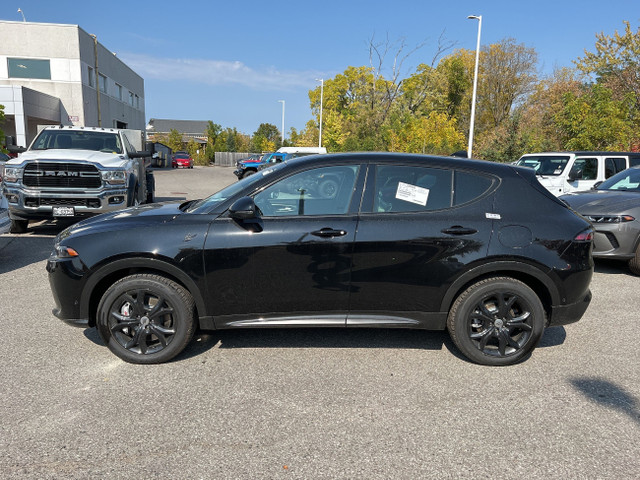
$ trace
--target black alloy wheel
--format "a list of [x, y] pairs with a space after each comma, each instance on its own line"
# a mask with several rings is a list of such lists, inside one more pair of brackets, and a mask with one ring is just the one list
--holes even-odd
[[447, 324], [452, 340], [467, 358], [477, 363], [494, 366], [515, 364], [530, 355], [538, 343], [544, 330], [545, 314], [541, 301], [535, 292], [521, 281], [506, 277], [496, 277], [483, 280], [472, 285], [457, 298], [450, 311]]
[[183, 287], [162, 276], [146, 274], [140, 274], [123, 278], [112, 285], [104, 294], [98, 307], [98, 329], [102, 338], [112, 352], [125, 361], [132, 363], [161, 363], [169, 360], [181, 352], [192, 339], [195, 329], [194, 303], [191, 296]]

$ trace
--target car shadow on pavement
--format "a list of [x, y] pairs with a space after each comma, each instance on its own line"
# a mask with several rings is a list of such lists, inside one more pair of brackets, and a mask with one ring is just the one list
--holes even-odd
[[628, 262], [603, 259], [597, 259], [595, 262], [595, 269], [594, 269], [596, 273], [613, 274], [617, 274], [632, 275], [626, 263]]
[[53, 242], [52, 238], [30, 237], [2, 236], [0, 239], [0, 274], [7, 273], [44, 260], [48, 258], [53, 248]]
[[561, 326], [546, 328], [542, 337], [537, 347], [538, 348], [554, 347], [561, 345], [565, 342], [567, 336], [565, 328]]
[[609, 381], [600, 378], [586, 377], [574, 378], [570, 380], [571, 385], [591, 401], [597, 405], [621, 412], [629, 416], [636, 424], [640, 425], [640, 401], [621, 387]]
[[403, 349], [441, 350], [444, 346], [455, 354], [455, 348], [446, 332], [436, 331], [398, 329], [371, 329], [361, 328], [355, 329], [333, 328], [275, 328], [273, 329], [233, 329], [199, 333], [189, 345], [175, 360], [182, 360], [197, 356], [215, 347], [228, 349], [241, 348], [317, 348], [328, 349], [332, 348]]

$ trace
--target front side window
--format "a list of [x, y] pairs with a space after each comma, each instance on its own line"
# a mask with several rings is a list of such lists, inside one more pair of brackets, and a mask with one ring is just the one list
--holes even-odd
[[19, 78], [44, 79], [51, 80], [50, 60], [15, 58], [7, 58], [8, 68], [8, 72], [9, 78]]
[[598, 167], [598, 158], [577, 158], [571, 170], [571, 175], [575, 176], [577, 179], [586, 180], [593, 180], [597, 179]]
[[355, 166], [333, 166], [313, 169], [298, 173], [281, 180], [270, 186], [255, 196], [255, 203], [265, 217], [299, 216], [304, 215], [340, 215], [348, 212], [352, 197], [359, 167]]

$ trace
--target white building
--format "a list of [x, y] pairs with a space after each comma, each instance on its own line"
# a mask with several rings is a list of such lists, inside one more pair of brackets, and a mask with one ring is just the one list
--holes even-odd
[[0, 104], [4, 106], [6, 120], [2, 128], [6, 135], [15, 136], [17, 145], [27, 146], [37, 133], [37, 126], [55, 124], [125, 128], [145, 130], [144, 80], [95, 38], [76, 25], [5, 21], [0, 19]]

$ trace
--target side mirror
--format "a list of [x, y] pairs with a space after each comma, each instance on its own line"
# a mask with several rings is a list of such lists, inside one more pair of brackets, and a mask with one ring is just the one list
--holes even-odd
[[571, 183], [572, 182], [576, 180], [582, 179], [583, 175], [582, 169], [573, 169], [569, 172], [568, 179]]
[[149, 156], [152, 154], [148, 151], [140, 151], [133, 153], [129, 154], [129, 157], [132, 158], [144, 158]]
[[27, 149], [24, 147], [22, 147], [14, 145], [7, 145], [6, 149], [11, 153], [17, 154], [25, 152]]
[[255, 218], [257, 217], [257, 208], [254, 201], [252, 197], [242, 197], [232, 204], [229, 210], [231, 218], [241, 220]]
[[597, 182], [593, 185], [591, 189], [594, 190], [596, 190], [599, 185], [603, 183], [603, 181], [599, 181]]

